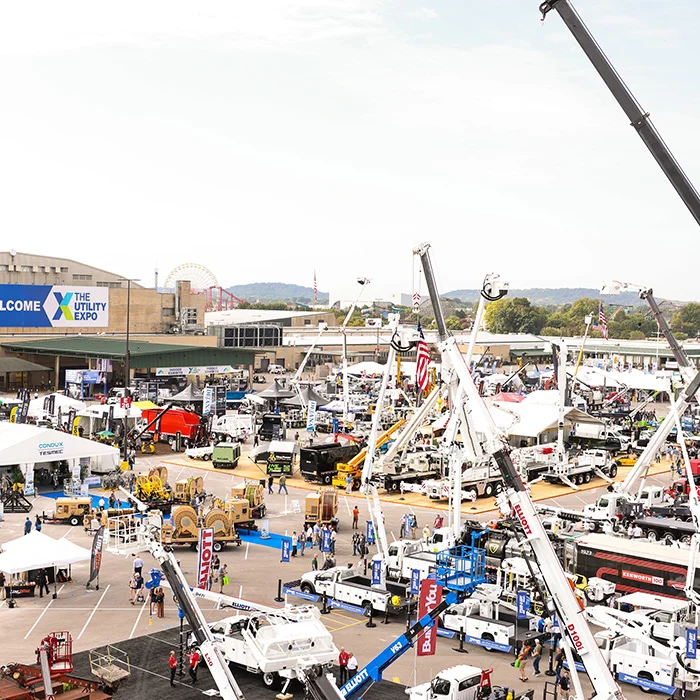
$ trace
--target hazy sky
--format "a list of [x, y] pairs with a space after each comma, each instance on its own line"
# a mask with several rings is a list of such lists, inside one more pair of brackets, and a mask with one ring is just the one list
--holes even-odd
[[[373, 296], [412, 290], [412, 247], [423, 240], [432, 241], [442, 291], [479, 285], [485, 271], [500, 271], [514, 287], [595, 286], [610, 277], [653, 286], [660, 296], [699, 299], [697, 268], [700, 231], [555, 11], [542, 24], [536, 0], [405, 2], [398, 0], [124, 0], [110, 3], [91, 0], [26, 0], [3, 3], [0, 10], [0, 248], [70, 257], [151, 283], [156, 265], [163, 278], [177, 263], [196, 262], [209, 266], [223, 284], [278, 280], [311, 285], [315, 267], [320, 288], [348, 297], [359, 274], [371, 277]], [[700, 5], [696, 0], [577, 0], [576, 7], [661, 132], [687, 173], [700, 185], [700, 97], [698, 88]]]

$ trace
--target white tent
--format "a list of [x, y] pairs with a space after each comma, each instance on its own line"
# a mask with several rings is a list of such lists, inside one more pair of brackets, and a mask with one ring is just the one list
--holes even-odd
[[[55, 393], [55, 405], [53, 415], [57, 415], [59, 407], [64, 415], [67, 415], [70, 410], [80, 411], [85, 409], [86, 405], [84, 402], [71, 398], [61, 393]], [[30, 401], [28, 411], [28, 415], [34, 417], [41, 417], [45, 416], [44, 405], [45, 396]]]
[[66, 539], [54, 539], [43, 533], [35, 530], [29, 534], [3, 544], [3, 552], [0, 556], [0, 571], [9, 574], [14, 574], [41, 568], [63, 567], [90, 559], [91, 555], [90, 551]]

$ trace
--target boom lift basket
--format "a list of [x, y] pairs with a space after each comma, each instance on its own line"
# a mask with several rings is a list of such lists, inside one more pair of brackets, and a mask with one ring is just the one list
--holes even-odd
[[436, 564], [436, 579], [439, 584], [452, 591], [461, 591], [469, 594], [473, 592], [478, 585], [486, 582], [485, 567], [485, 549], [470, 546], [460, 545], [437, 553]]

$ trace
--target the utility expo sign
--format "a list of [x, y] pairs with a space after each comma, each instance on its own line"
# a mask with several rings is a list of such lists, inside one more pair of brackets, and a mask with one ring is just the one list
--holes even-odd
[[61, 286], [0, 284], [0, 328], [27, 327], [39, 328], [56, 327], [108, 327], [109, 289], [100, 287], [77, 287]]

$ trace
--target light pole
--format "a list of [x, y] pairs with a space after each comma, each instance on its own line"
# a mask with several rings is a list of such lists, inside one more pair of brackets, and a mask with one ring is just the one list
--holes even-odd
[[357, 282], [360, 286], [360, 290], [356, 298], [350, 308], [341, 328], [343, 344], [343, 355], [342, 359], [343, 379], [343, 416], [344, 430], [347, 430], [349, 407], [349, 380], [347, 371], [348, 367], [347, 346], [347, 340], [346, 331], [347, 327], [366, 285], [370, 283], [369, 279], [365, 277], [358, 277]]
[[[125, 373], [125, 387], [124, 394], [125, 398], [130, 398], [130, 300], [131, 282], [140, 282], [140, 279], [134, 278], [120, 278], [116, 281], [122, 282], [127, 281], [126, 327], [124, 365]], [[123, 459], [123, 461], [128, 463], [127, 426], [127, 417], [129, 409], [129, 402], [125, 400], [126, 407], [126, 411], [124, 419]]]

